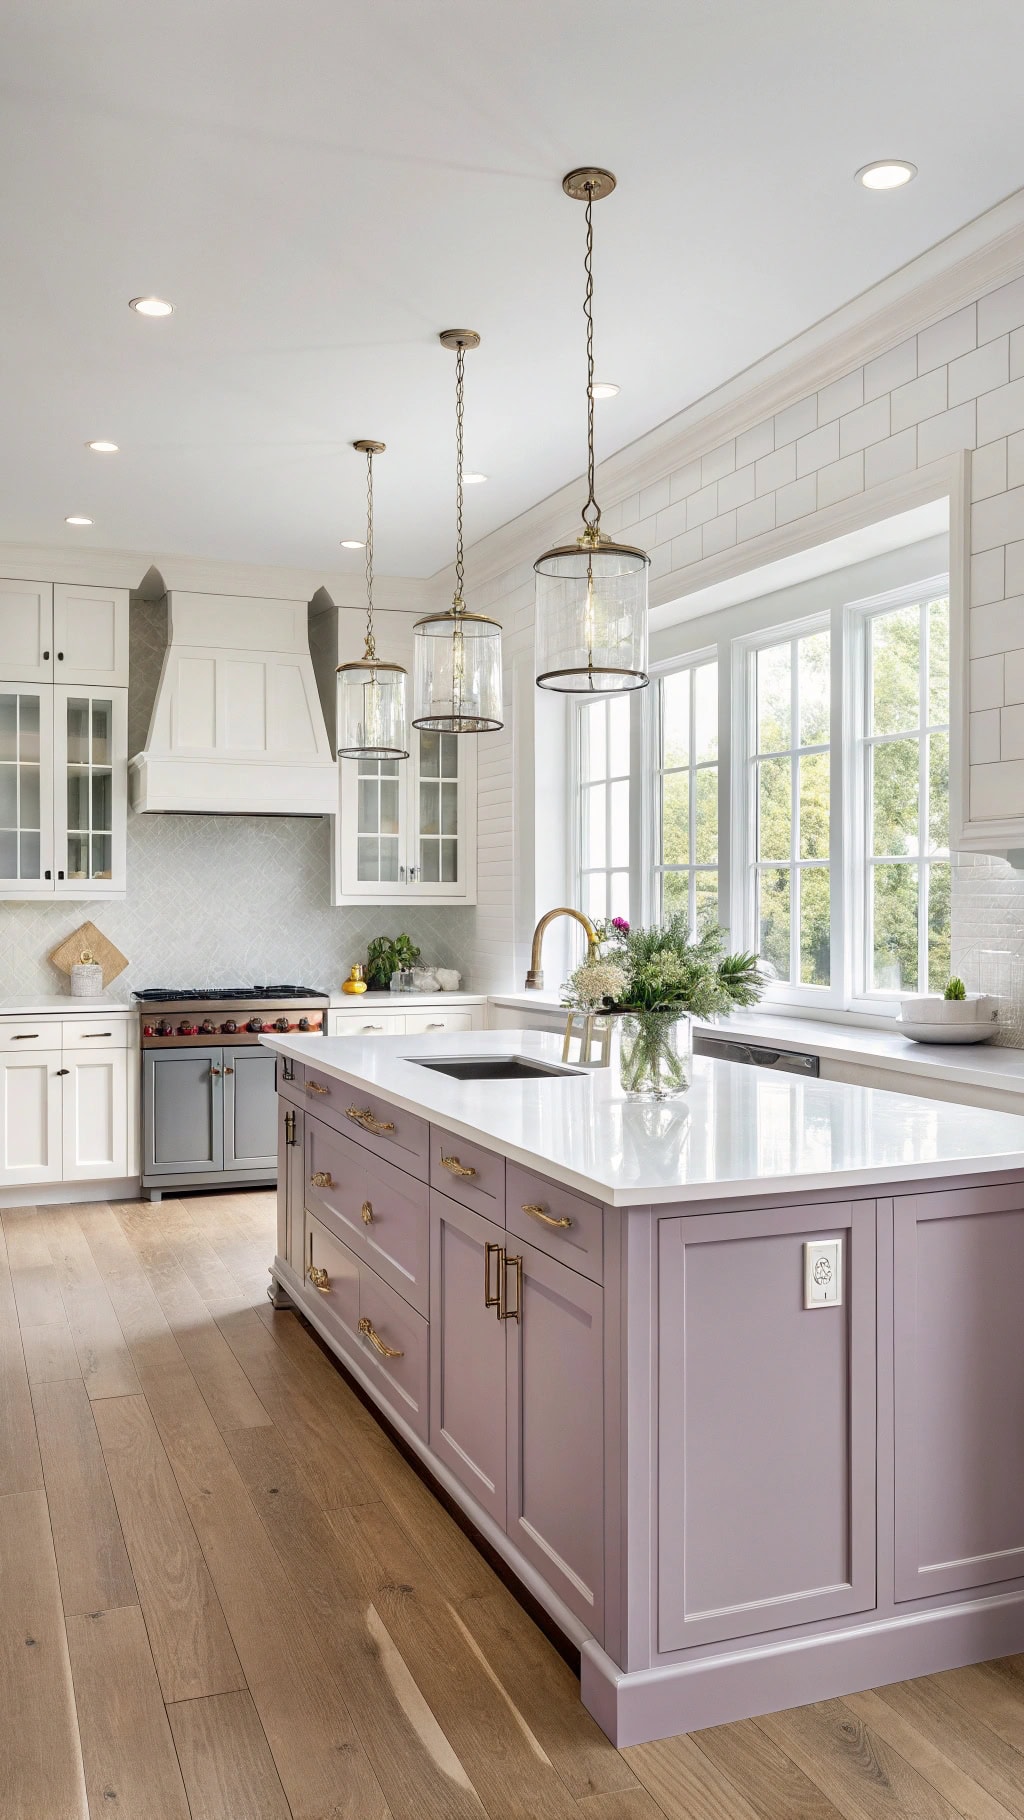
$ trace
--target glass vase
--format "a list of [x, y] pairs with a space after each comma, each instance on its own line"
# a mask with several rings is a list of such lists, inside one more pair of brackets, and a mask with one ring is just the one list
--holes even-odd
[[620, 1083], [628, 1099], [660, 1100], [681, 1094], [689, 1088], [692, 1076], [692, 1023], [689, 1016], [673, 1012], [625, 1013], [620, 1019], [619, 1054]]

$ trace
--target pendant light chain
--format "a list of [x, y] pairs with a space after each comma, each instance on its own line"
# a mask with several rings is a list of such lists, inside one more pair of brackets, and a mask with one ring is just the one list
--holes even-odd
[[365, 643], [365, 658], [371, 660], [376, 659], [373, 619], [373, 449], [367, 449], [367, 530], [365, 567], [367, 602], [367, 619]]
[[463, 477], [464, 459], [464, 381], [465, 347], [460, 343], [457, 349], [456, 380], [457, 509], [456, 515], [457, 547], [455, 568], [456, 578], [454, 604], [459, 612], [466, 610], [463, 596], [464, 580], [463, 523], [464, 481]]
[[583, 509], [583, 520], [588, 529], [596, 534], [599, 530], [601, 514], [595, 493], [594, 410], [594, 386], [593, 261], [593, 185], [589, 182], [586, 187], [586, 247], [585, 260], [586, 282], [584, 312], [586, 322], [588, 431], [588, 496]]

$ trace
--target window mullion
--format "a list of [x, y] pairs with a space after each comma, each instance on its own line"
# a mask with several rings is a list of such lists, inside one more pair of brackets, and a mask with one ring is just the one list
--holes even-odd
[[794, 986], [801, 984], [800, 949], [801, 881], [798, 867], [795, 863], [799, 856], [799, 821], [800, 815], [799, 792], [799, 640], [794, 636], [790, 646], [790, 710], [791, 716], [790, 739], [790, 868], [790, 983]]

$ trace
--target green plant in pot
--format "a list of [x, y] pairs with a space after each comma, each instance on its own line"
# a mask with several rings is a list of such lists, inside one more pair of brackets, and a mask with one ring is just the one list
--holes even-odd
[[392, 973], [396, 971], [406, 971], [414, 967], [421, 957], [421, 950], [408, 935], [403, 933], [393, 938], [382, 936], [372, 939], [368, 946], [366, 968], [367, 983], [370, 990], [389, 990]]
[[621, 918], [599, 931], [605, 951], [583, 963], [570, 977], [565, 1002], [574, 1008], [618, 1015], [620, 1079], [627, 1097], [662, 1099], [686, 1091], [692, 1076], [692, 1017], [707, 1019], [759, 1001], [765, 983], [754, 954], [725, 952], [725, 932], [713, 925], [692, 938], [685, 913], [679, 912], [651, 929], [633, 929]]

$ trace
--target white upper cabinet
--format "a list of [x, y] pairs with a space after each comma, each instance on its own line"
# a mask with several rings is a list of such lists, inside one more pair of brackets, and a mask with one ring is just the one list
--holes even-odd
[[0, 683], [0, 897], [53, 896], [54, 871], [53, 848], [54, 772], [53, 763], [53, 689], [49, 684]]
[[53, 590], [53, 661], [52, 680], [57, 683], [79, 683], [92, 686], [128, 686], [129, 595], [126, 590], [55, 584]]
[[[333, 833], [333, 900], [336, 906], [360, 902], [403, 905], [413, 901], [429, 904], [476, 902], [477, 736], [421, 732], [411, 728], [408, 760], [346, 759], [339, 761], [339, 809]], [[375, 615], [377, 647], [381, 657], [407, 666], [410, 715], [412, 682], [412, 615], [385, 611]], [[339, 611], [339, 663], [362, 655], [362, 616]]]
[[128, 590], [0, 579], [0, 682], [54, 682], [127, 687], [128, 680]]
[[127, 689], [90, 689], [63, 686], [54, 689], [54, 893], [60, 897], [99, 897], [123, 893], [126, 887], [127, 750]]
[[53, 586], [49, 583], [0, 579], [0, 678], [7, 682], [49, 682], [53, 680], [52, 642], [53, 624]]

